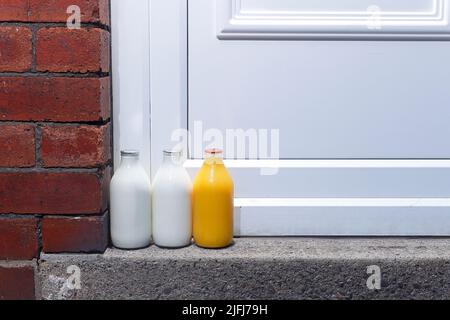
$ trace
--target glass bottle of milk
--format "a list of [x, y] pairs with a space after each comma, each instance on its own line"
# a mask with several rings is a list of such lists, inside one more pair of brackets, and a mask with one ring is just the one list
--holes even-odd
[[137, 249], [147, 247], [151, 242], [151, 181], [139, 161], [139, 152], [135, 151], [121, 151], [121, 165], [115, 173], [111, 181], [110, 190], [111, 214], [111, 232], [112, 242], [114, 246], [122, 249]]
[[163, 155], [164, 159], [161, 167], [156, 174], [153, 185], [153, 194], [152, 207], [153, 219], [152, 223], [153, 231], [153, 241], [158, 246], [168, 248], [178, 248], [190, 245], [192, 240], [192, 182], [186, 170], [182, 165], [182, 151], [164, 151]]

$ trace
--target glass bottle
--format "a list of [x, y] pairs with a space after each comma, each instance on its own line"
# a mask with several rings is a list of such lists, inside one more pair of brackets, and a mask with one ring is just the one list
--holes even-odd
[[135, 151], [121, 151], [121, 164], [111, 180], [110, 192], [111, 212], [111, 232], [112, 242], [115, 247], [126, 249], [137, 249], [147, 247], [151, 242], [151, 182], [139, 161], [139, 152]]
[[161, 247], [172, 248], [184, 247], [190, 245], [192, 241], [192, 183], [188, 173], [182, 165], [182, 151], [163, 151], [163, 162], [154, 179], [152, 208], [153, 218], [153, 239], [155, 244]]
[[232, 179], [227, 170], [222, 159], [223, 150], [214, 149], [206, 150], [206, 155], [204, 163], [194, 181], [193, 204], [193, 234], [196, 245], [206, 248], [223, 248], [232, 244], [233, 238], [234, 185]]

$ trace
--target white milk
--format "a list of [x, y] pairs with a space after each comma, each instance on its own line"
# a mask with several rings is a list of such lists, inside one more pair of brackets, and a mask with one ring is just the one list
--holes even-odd
[[134, 151], [123, 151], [122, 156], [121, 165], [112, 178], [110, 189], [111, 213], [111, 234], [113, 245], [119, 248], [126, 249], [138, 249], [150, 245], [151, 241], [151, 183], [145, 171], [139, 162], [139, 153]]
[[192, 214], [191, 210], [192, 184], [189, 176], [187, 172], [183, 167], [181, 161], [181, 152], [175, 152], [165, 151], [163, 164], [155, 176], [153, 188], [153, 199], [152, 204], [153, 210], [153, 240], [157, 246], [171, 248], [175, 248], [187, 246], [191, 244], [192, 234]]

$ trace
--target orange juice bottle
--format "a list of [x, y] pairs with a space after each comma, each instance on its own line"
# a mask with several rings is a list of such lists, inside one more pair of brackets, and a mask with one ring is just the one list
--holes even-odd
[[227, 247], [232, 244], [233, 238], [233, 213], [234, 185], [232, 179], [223, 163], [222, 156], [223, 151], [216, 149], [206, 150], [206, 157], [203, 165], [195, 179], [194, 183], [193, 198], [193, 234], [195, 243], [201, 247], [214, 249]]

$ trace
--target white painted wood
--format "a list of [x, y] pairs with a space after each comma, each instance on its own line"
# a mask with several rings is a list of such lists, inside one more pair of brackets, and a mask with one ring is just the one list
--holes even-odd
[[[199, 0], [189, 2], [189, 127], [194, 128], [196, 121], [202, 121], [204, 129], [215, 128], [225, 134], [226, 129], [280, 129], [280, 159], [226, 161], [236, 183], [236, 233], [242, 235], [449, 235], [450, 155], [450, 129], [444, 120], [450, 118], [450, 96], [445, 80], [450, 69], [447, 57], [450, 53], [450, 42], [434, 41], [448, 36], [448, 1], [379, 1], [381, 28], [367, 28], [369, 1], [220, 0], [215, 1]], [[261, 176], [261, 168], [278, 168], [278, 175]], [[186, 164], [192, 175], [201, 163], [195, 160]], [[431, 40], [426, 42], [408, 41], [360, 41], [360, 40]], [[334, 41], [297, 41], [302, 39]]]
[[326, 39], [330, 40], [343, 39], [353, 40], [358, 39], [420, 40], [450, 40], [450, 28], [449, 19], [450, 8], [448, 0], [380, 0], [376, 1], [362, 0], [334, 1], [330, 0], [320, 1], [300, 1], [284, 0], [280, 1], [266, 0], [215, 0], [217, 16], [217, 36], [221, 39], [263, 39], [267, 40], [280, 39]]
[[162, 161], [162, 151], [167, 148], [172, 147], [173, 143], [171, 138], [174, 131], [181, 128], [187, 128], [187, 91], [188, 87], [187, 76], [187, 0], [151, 0], [150, 7], [151, 52], [150, 56], [151, 96], [152, 133], [151, 137], [152, 153], [152, 176], [154, 177]]
[[[235, 182], [235, 194], [237, 198], [260, 198], [264, 199], [279, 198], [360, 198], [385, 198], [389, 197], [402, 198], [419, 198], [432, 197], [447, 198], [450, 194], [450, 160], [277, 160], [229, 160], [225, 162]], [[184, 163], [193, 178], [201, 165], [201, 161], [193, 160]], [[269, 169], [275, 170], [272, 175], [261, 175], [261, 169]]]
[[[428, 42], [264, 41], [223, 41], [218, 39], [218, 24], [222, 20], [225, 32], [231, 16], [216, 8], [221, 3], [209, 0], [189, 1], [189, 10], [186, 0], [135, 0], [131, 1], [113, 0], [113, 59], [115, 123], [115, 155], [122, 146], [151, 149], [152, 171], [156, 171], [160, 162], [161, 150], [171, 144], [170, 135], [174, 129], [191, 126], [193, 121], [202, 120], [206, 126], [216, 128], [281, 127], [288, 131], [282, 139], [282, 160], [238, 160], [226, 161], [236, 181], [236, 235], [377, 235], [450, 235], [449, 172], [448, 111], [446, 107], [450, 101], [446, 84], [450, 46], [445, 42]], [[294, 31], [300, 17], [305, 18], [305, 12], [312, 11], [312, 21], [319, 11], [329, 11], [324, 20], [335, 21], [345, 8], [361, 22], [361, 16], [353, 7], [357, 1], [240, 0], [242, 20], [250, 22], [238, 39], [263, 39], [282, 40], [281, 31], [260, 37], [262, 30], [255, 30], [255, 20], [276, 25], [292, 18]], [[416, 25], [408, 30], [386, 25], [383, 33], [394, 39], [406, 39], [406, 35], [416, 33], [418, 16], [429, 22], [430, 0], [393, 1], [379, 0], [379, 5], [388, 7], [393, 17], [403, 12]], [[440, 27], [432, 23], [424, 24], [416, 35], [424, 35], [430, 41], [448, 32], [446, 19]], [[281, 167], [278, 176], [260, 176], [259, 169]], [[193, 175], [202, 162], [193, 159], [185, 164]], [[151, 142], [150, 137], [150, 122], [142, 106], [150, 107], [146, 100], [151, 100]], [[376, 39], [364, 30], [364, 37], [348, 33], [351, 39]], [[145, 164], [150, 172], [150, 162], [148, 158]], [[354, 30], [359, 26], [349, 26], [346, 30]], [[337, 120], [344, 120], [344, 124], [336, 125]], [[150, 54], [144, 55], [151, 43]], [[357, 0], [365, 5], [371, 1]], [[297, 119], [296, 127], [289, 121]], [[189, 36], [189, 67], [188, 62], [188, 32]], [[189, 30], [186, 22], [189, 11]], [[235, 36], [223, 35], [227, 40]]]
[[187, 1], [143, 0], [112, 0], [112, 30], [114, 118], [114, 155], [116, 167], [120, 158], [120, 149], [137, 149], [141, 151], [141, 161], [149, 175], [154, 176], [162, 160], [162, 150], [171, 146], [171, 135], [174, 129], [187, 127]]
[[[410, 168], [414, 169], [421, 168], [450, 168], [450, 159], [441, 160], [437, 159], [414, 159], [416, 160], [407, 159], [403, 160], [395, 159], [386, 160], [388, 159], [367, 159], [325, 160], [321, 159], [309, 160], [279, 160], [225, 160], [225, 164], [229, 168], [279, 168], [283, 169], [290, 168], [353, 168], [357, 169], [366, 168], [387, 168], [391, 169], [406, 168]], [[202, 160], [190, 160], [185, 163], [186, 167], [193, 168], [200, 168], [203, 162]]]
[[285, 159], [398, 159], [443, 159], [450, 158], [450, 126], [446, 123], [450, 115], [450, 97], [447, 78], [450, 71], [450, 42], [346, 41], [220, 41], [211, 32], [215, 25], [214, 2], [206, 0], [190, 2], [189, 57], [190, 61], [189, 82], [190, 91], [189, 126], [193, 129], [195, 121], [202, 121], [205, 129], [217, 127], [223, 134], [228, 129], [280, 129], [280, 158]]
[[120, 0], [112, 0], [112, 54], [113, 104], [114, 152], [115, 169], [120, 162], [120, 150], [128, 149], [139, 150], [141, 162], [149, 175], [150, 173], [150, 83], [149, 56], [150, 52], [149, 39], [149, 2], [145, 0], [124, 1]]
[[450, 199], [263, 199], [237, 199], [235, 215], [235, 234], [241, 236], [372, 236], [448, 236], [450, 232]]
[[370, 208], [375, 207], [379, 208], [390, 207], [422, 207], [435, 208], [433, 207], [445, 208], [450, 206], [450, 198], [301, 198], [272, 198], [268, 199], [254, 198], [241, 198], [236, 200], [236, 207], [274, 207], [278, 208], [287, 207], [317, 207], [321, 208], [336, 207], [345, 207], [349, 208], [354, 207], [362, 208], [366, 207]]

